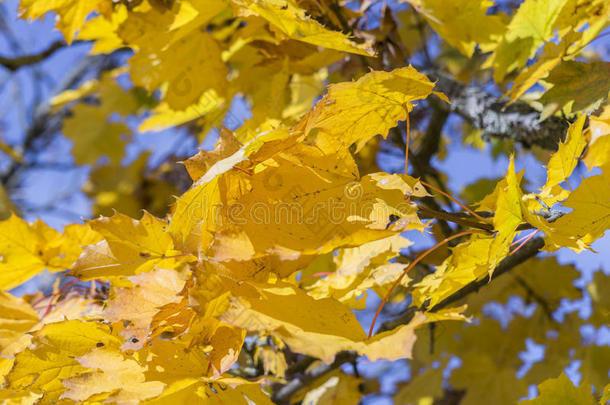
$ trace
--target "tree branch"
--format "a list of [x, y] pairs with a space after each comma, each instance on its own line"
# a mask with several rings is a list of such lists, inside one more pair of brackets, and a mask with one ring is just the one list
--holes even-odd
[[[63, 119], [68, 113], [68, 109], [63, 109], [56, 113], [52, 113], [51, 108], [47, 101], [36, 107], [32, 123], [26, 132], [21, 148], [24, 157], [32, 153], [37, 149], [36, 144], [38, 140], [49, 138], [54, 134], [61, 129]], [[75, 69], [59, 87], [56, 93], [60, 93], [67, 89], [72, 88], [80, 83], [86, 78], [91, 75], [97, 77], [101, 72], [109, 70], [115, 67], [117, 62], [116, 57], [119, 51], [115, 51], [115, 53], [107, 55], [95, 55], [87, 56]], [[30, 166], [25, 158], [22, 162], [13, 160], [9, 166], [0, 174], [0, 181], [8, 190], [16, 185], [18, 172]]]
[[459, 215], [462, 213], [453, 213], [442, 210], [436, 210], [422, 204], [417, 206], [420, 213], [419, 218], [426, 219], [433, 218], [451, 222], [473, 228], [484, 230], [492, 233], [494, 229], [492, 223], [484, 223], [477, 221], [472, 215]]
[[430, 312], [435, 312], [448, 306], [460, 300], [470, 294], [477, 291], [482, 287], [488, 284], [493, 280], [502, 275], [508, 272], [520, 264], [532, 257], [536, 256], [539, 251], [544, 247], [544, 239], [540, 237], [533, 239], [526, 243], [523, 247], [513, 254], [503, 259], [495, 269], [490, 277], [489, 275], [478, 281], [472, 282], [429, 309]]
[[557, 150], [559, 141], [564, 139], [568, 125], [567, 121], [556, 116], [552, 116], [544, 120], [540, 120], [540, 112], [523, 102], [517, 102], [507, 106], [506, 102], [502, 101], [478, 87], [465, 85], [456, 81], [447, 75], [436, 72], [427, 72], [434, 80], [438, 79], [435, 89], [446, 94], [451, 102], [450, 111], [458, 114], [477, 129], [483, 130], [485, 136], [512, 139], [528, 147], [536, 145], [549, 150]]
[[429, 166], [432, 156], [438, 152], [442, 134], [442, 130], [449, 116], [449, 110], [445, 105], [441, 105], [439, 101], [432, 98], [430, 104], [433, 110], [431, 117], [418, 151], [417, 150], [417, 155], [419, 162]]
[[[514, 254], [503, 259], [493, 272], [491, 277], [487, 276], [481, 280], [472, 282], [429, 309], [427, 303], [420, 308], [412, 306], [408, 308], [397, 318], [382, 324], [376, 334], [393, 329], [403, 324], [407, 324], [418, 311], [426, 311], [435, 312], [448, 306], [479, 290], [493, 280], [509, 271], [518, 265], [535, 256], [544, 245], [544, 240], [540, 238], [533, 238]], [[338, 368], [345, 363], [352, 362], [358, 357], [357, 353], [345, 351], [337, 354], [333, 363], [328, 365], [324, 364], [307, 373], [295, 378], [288, 384], [278, 389], [273, 396], [273, 402], [277, 404], [289, 404], [291, 396], [317, 378]], [[293, 371], [300, 372], [313, 363], [314, 359], [308, 356], [304, 356], [299, 361]]]
[[57, 40], [51, 44], [48, 48], [40, 52], [35, 54], [22, 56], [13, 58], [9, 58], [0, 56], [0, 64], [6, 68], [11, 71], [15, 71], [22, 67], [32, 65], [40, 62], [50, 56], [58, 50], [66, 46], [66, 43], [62, 40]]
[[406, 309], [402, 315], [392, 320], [383, 323], [377, 333], [393, 329], [398, 326], [409, 322], [417, 311], [423, 311], [436, 312], [464, 298], [470, 294], [477, 291], [488, 284], [493, 280], [508, 272], [520, 264], [532, 257], [536, 256], [537, 254], [544, 245], [544, 239], [539, 237], [533, 239], [528, 242], [520, 249], [512, 255], [508, 256], [502, 260], [492, 273], [491, 278], [489, 275], [480, 280], [472, 282], [460, 289], [431, 308], [428, 308], [429, 303], [426, 303], [419, 308], [415, 307], [410, 307]]
[[[342, 364], [347, 363], [354, 362], [358, 356], [356, 352], [348, 351], [339, 352], [335, 357], [335, 360], [330, 364], [324, 364], [301, 376], [293, 378], [289, 383], [276, 391], [272, 398], [273, 403], [280, 405], [290, 403], [290, 398], [298, 391], [306, 386], [314, 380], [340, 367]], [[309, 357], [305, 357], [305, 359], [309, 359]]]

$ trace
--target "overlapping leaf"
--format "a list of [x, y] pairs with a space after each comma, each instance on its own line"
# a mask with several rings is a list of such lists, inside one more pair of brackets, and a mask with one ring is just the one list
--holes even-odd
[[[356, 143], [357, 149], [361, 149], [370, 138], [376, 135], [387, 136], [389, 129], [397, 125], [399, 121], [405, 120], [408, 113], [413, 107], [413, 102], [427, 97], [433, 93], [434, 83], [411, 66], [387, 72], [379, 71], [366, 74], [354, 82], [341, 83], [330, 86], [327, 95], [319, 101], [304, 123], [306, 133], [311, 134], [317, 130], [327, 133], [339, 139], [347, 146]], [[435, 93], [443, 98], [443, 94]]]

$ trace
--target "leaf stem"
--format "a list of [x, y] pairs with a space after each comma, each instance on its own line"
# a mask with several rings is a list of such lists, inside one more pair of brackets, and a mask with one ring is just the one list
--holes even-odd
[[408, 174], [408, 157], [409, 153], [410, 135], [410, 122], [408, 109], [405, 108], [406, 112], [406, 119], [405, 124], [406, 130], [405, 128], [406, 134], [405, 155], [405, 174]]
[[422, 180], [420, 180], [421, 184], [443, 195], [460, 206], [473, 216], [481, 221], [488, 223], [487, 219], [479, 215], [455, 198], [449, 194], [444, 192], [441, 190]]
[[436, 244], [432, 247], [425, 251], [421, 254], [412, 262], [408, 266], [402, 273], [398, 279], [394, 282], [380, 304], [373, 319], [372, 323], [369, 330], [368, 337], [370, 338], [372, 334], [376, 321], [383, 308], [387, 302], [390, 296], [393, 291], [402, 280], [407, 273], [418, 263], [426, 257], [426, 256], [445, 244], [452, 240], [472, 233], [479, 232], [478, 230], [470, 230], [455, 234], [444, 239]]
[[511, 246], [512, 246], [517, 243], [521, 242], [519, 246], [509, 253], [509, 256], [513, 254], [523, 247], [526, 243], [534, 237], [540, 230], [536, 230], [530, 234], [525, 237], [521, 238], [518, 240], [512, 243]]

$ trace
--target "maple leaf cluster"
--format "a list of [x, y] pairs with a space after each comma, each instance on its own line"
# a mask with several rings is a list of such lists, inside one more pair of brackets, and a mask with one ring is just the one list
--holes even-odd
[[[31, 21], [53, 11], [66, 42], [91, 41], [93, 56], [130, 52], [129, 59], [75, 88], [66, 89], [49, 101], [52, 112], [71, 111], [62, 121], [62, 134], [72, 141], [75, 164], [93, 167], [85, 189], [100, 217], [56, 230], [39, 220], [31, 224], [13, 213], [0, 223], [0, 400], [10, 404], [83, 403], [155, 404], [198, 403], [261, 404], [301, 402], [305, 404], [358, 403], [366, 395], [380, 392], [376, 380], [358, 372], [357, 361], [409, 361], [413, 376], [393, 393], [395, 403], [431, 403], [452, 393], [461, 404], [514, 403], [527, 396], [528, 384], [539, 384], [539, 397], [523, 403], [604, 404], [610, 397], [608, 347], [583, 343], [578, 328], [588, 323], [572, 312], [559, 322], [555, 313], [562, 300], [589, 296], [595, 307], [588, 324], [599, 328], [609, 323], [610, 278], [597, 271], [592, 282], [579, 289], [572, 284], [579, 274], [573, 266], [560, 265], [552, 254], [562, 248], [585, 251], [610, 228], [610, 64], [581, 58], [587, 45], [608, 27], [610, 5], [604, 0], [526, 0], [513, 12], [500, 12], [490, 0], [407, 0], [398, 12], [383, 6], [379, 28], [366, 29], [371, 3], [355, 8], [333, 1], [253, 0], [112, 1], [108, 0], [21, 0], [20, 15]], [[423, 48], [431, 37], [441, 38], [448, 72], [462, 82], [493, 80], [504, 93], [506, 107], [530, 108], [541, 119], [565, 117], [565, 129], [555, 151], [534, 151], [546, 164], [546, 183], [536, 191], [526, 191], [516, 162], [524, 149], [498, 140], [495, 146], [510, 157], [505, 176], [462, 202], [448, 192], [429, 159], [441, 146], [441, 128], [457, 102], [429, 68], [404, 63]], [[189, 176], [187, 188], [163, 180], [169, 170], [163, 165], [146, 173], [147, 153], [125, 167], [122, 162], [136, 133], [184, 127], [201, 143], [214, 127], [220, 130], [214, 150], [201, 150], [181, 162]], [[484, 305], [492, 301], [504, 304], [515, 294], [537, 303], [531, 315], [512, 314], [506, 326], [486, 315]], [[374, 158], [390, 143], [398, 143], [404, 156], [405, 175], [381, 171]], [[45, 271], [59, 274], [53, 292], [18, 296], [10, 291]], [[534, 365], [524, 378], [516, 377], [526, 339], [545, 345], [547, 360]], [[435, 146], [429, 146], [417, 115], [427, 107], [444, 116]], [[251, 116], [241, 125], [229, 126], [236, 97], [248, 100]], [[582, 362], [583, 383], [576, 387], [561, 371], [575, 358]], [[468, 123], [464, 142], [480, 145], [485, 123]], [[406, 232], [432, 236], [437, 243], [425, 251], [404, 236]], [[365, 317], [370, 295], [382, 300], [374, 317]], [[572, 185], [580, 161], [593, 173]], [[448, 378], [444, 370], [455, 356], [463, 363]], [[542, 82], [544, 93], [532, 102], [530, 87]], [[385, 304], [402, 312], [393, 319], [384, 310]], [[355, 373], [339, 366], [352, 362]], [[431, 128], [439, 116], [427, 117]], [[426, 148], [435, 148], [422, 163]], [[131, 88], [119, 84], [128, 76]], [[533, 258], [541, 249], [550, 255]]]

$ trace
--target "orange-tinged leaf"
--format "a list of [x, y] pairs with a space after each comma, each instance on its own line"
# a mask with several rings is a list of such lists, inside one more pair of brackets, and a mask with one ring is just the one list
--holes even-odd
[[121, 352], [102, 347], [93, 350], [76, 358], [80, 365], [93, 370], [88, 372], [81, 373], [76, 376], [63, 379], [62, 384], [66, 387], [66, 391], [61, 395], [60, 399], [70, 399], [76, 401], [84, 401], [95, 395], [98, 399], [100, 394], [107, 394], [104, 402], [110, 402], [118, 404], [136, 404], [146, 399], [157, 396], [162, 393], [165, 383], [158, 381], [145, 381], [144, 373], [146, 369], [133, 359], [125, 357]]
[[183, 299], [179, 294], [186, 284], [185, 275], [177, 271], [159, 268], [148, 272], [129, 277], [128, 278], [134, 286], [119, 288], [112, 291], [110, 299], [106, 302], [105, 309], [101, 315], [110, 322], [118, 322], [123, 321], [127, 325], [120, 334], [126, 338], [125, 348], [136, 350], [142, 347], [147, 341], [152, 330], [151, 325], [153, 319], [162, 309], [165, 305], [178, 303]]

